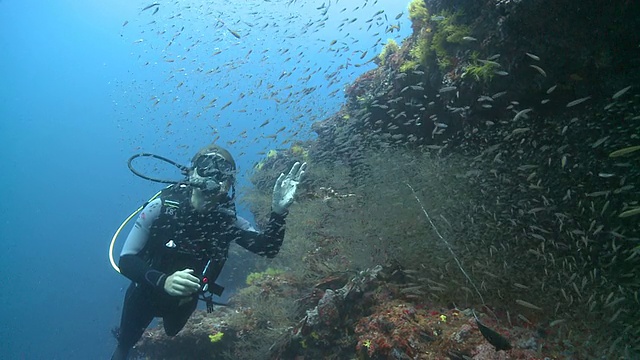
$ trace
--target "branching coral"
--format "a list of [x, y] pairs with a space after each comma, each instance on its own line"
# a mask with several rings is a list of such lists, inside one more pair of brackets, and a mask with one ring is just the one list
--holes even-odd
[[470, 34], [470, 30], [468, 26], [460, 24], [458, 20], [461, 14], [460, 12], [454, 13], [444, 12], [439, 15], [432, 18], [437, 21], [434, 29], [433, 38], [431, 44], [431, 48], [436, 54], [439, 66], [442, 69], [447, 69], [451, 64], [452, 51], [451, 49], [453, 45], [462, 43], [464, 38]]
[[415, 42], [409, 53], [409, 60], [406, 60], [400, 67], [400, 71], [405, 72], [414, 70], [420, 66], [426, 66], [428, 61], [431, 54], [430, 46], [431, 40], [431, 35], [427, 31], [423, 31], [422, 33]]
[[309, 151], [303, 147], [300, 143], [296, 143], [291, 146], [290, 151], [293, 156], [294, 157], [299, 160], [301, 160], [305, 162], [309, 162]]
[[495, 75], [495, 72], [499, 66], [493, 62], [489, 62], [481, 63], [476, 61], [464, 67], [464, 72], [461, 77], [472, 76], [477, 82], [488, 82], [492, 80]]
[[246, 284], [248, 285], [252, 285], [258, 283], [268, 276], [276, 276], [281, 274], [284, 272], [281, 270], [272, 268], [268, 268], [263, 272], [257, 272], [251, 273], [247, 276], [246, 280]]
[[210, 342], [213, 343], [219, 342], [223, 338], [224, 334], [224, 333], [220, 331], [214, 334], [209, 335]]
[[400, 70], [403, 72], [407, 72], [415, 69], [422, 65], [426, 65], [429, 55], [432, 35], [431, 32], [431, 28], [427, 26], [429, 19], [429, 13], [424, 0], [414, 0], [408, 5], [409, 17], [412, 22], [412, 26], [415, 36], [414, 42], [409, 52], [408, 58], [400, 65]]
[[392, 39], [388, 39], [388, 40], [382, 51], [379, 55], [378, 57], [380, 65], [383, 66], [387, 64], [389, 57], [393, 55], [395, 53], [397, 53], [400, 48], [396, 41]]
[[414, 29], [414, 31], [423, 27], [429, 19], [429, 13], [424, 0], [414, 0], [409, 4], [408, 9], [409, 13], [409, 17], [412, 22], [412, 26]]
[[276, 157], [278, 155], [277, 150], [273, 149], [272, 149], [268, 151], [266, 158], [257, 163], [254, 167], [254, 169], [258, 171], [262, 170], [262, 169], [265, 164], [265, 162]]
[[410, 5], [410, 17], [413, 22], [415, 38], [412, 46], [409, 51], [408, 60], [404, 61], [400, 67], [401, 71], [405, 72], [413, 70], [421, 66], [428, 69], [430, 64], [435, 58], [440, 69], [445, 70], [449, 68], [453, 62], [452, 60], [455, 56], [456, 45], [463, 43], [465, 38], [471, 33], [470, 28], [466, 25], [460, 24], [459, 20], [461, 13], [442, 12], [429, 18], [428, 13], [424, 5], [423, 1], [415, 0]]

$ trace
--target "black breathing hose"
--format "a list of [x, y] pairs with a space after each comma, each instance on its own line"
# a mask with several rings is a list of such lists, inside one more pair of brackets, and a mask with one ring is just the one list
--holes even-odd
[[161, 156], [149, 153], [141, 153], [131, 156], [128, 160], [128, 167], [132, 173], [144, 179], [160, 183], [173, 184], [183, 183], [184, 181], [169, 180], [152, 178], [143, 174], [138, 171], [133, 167], [132, 162], [135, 158], [142, 157], [152, 157], [161, 160], [177, 167], [181, 172], [184, 176], [188, 176], [190, 169], [189, 167], [179, 164], [171, 160]]

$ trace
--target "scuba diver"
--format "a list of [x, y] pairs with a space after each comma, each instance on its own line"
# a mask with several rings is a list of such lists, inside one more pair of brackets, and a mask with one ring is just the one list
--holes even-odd
[[[112, 240], [110, 254], [113, 267], [132, 281], [125, 295], [118, 337], [118, 345], [111, 359], [118, 360], [127, 359], [130, 352], [154, 317], [162, 317], [165, 331], [168, 336], [175, 336], [184, 326], [196, 307], [199, 299], [206, 301], [208, 312], [213, 311], [213, 294], [220, 296], [224, 288], [215, 283], [228, 256], [229, 246], [232, 241], [252, 252], [268, 258], [275, 257], [283, 243], [285, 219], [299, 183], [305, 171], [306, 163], [296, 162], [287, 175], [281, 173], [274, 186], [270, 219], [264, 232], [256, 231], [248, 221], [236, 215], [234, 199], [236, 164], [230, 152], [212, 143], [198, 151], [192, 159], [191, 167], [182, 166], [154, 154], [138, 154], [129, 159], [129, 168], [137, 175], [150, 180], [172, 184], [161, 191], [125, 221]], [[186, 179], [177, 182], [153, 179], [140, 174], [131, 166], [131, 161], [138, 156], [149, 156], [166, 161], [180, 168]], [[120, 230], [139, 211], [139, 215], [122, 248], [118, 269], [113, 260], [113, 244]]]

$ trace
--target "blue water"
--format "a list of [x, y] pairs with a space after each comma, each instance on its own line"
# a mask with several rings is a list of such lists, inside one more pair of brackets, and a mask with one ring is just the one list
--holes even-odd
[[[378, 38], [405, 37], [410, 33], [405, 1], [379, 0], [356, 10], [353, 2], [333, 1], [325, 16], [318, 7], [330, 1], [276, 1], [208, 2], [184, 1], [161, 4], [157, 14], [140, 10], [152, 1], [61, 1], [1, 0], [0, 5], [0, 48], [2, 55], [0, 70], [0, 139], [2, 143], [0, 181], [0, 240], [3, 246], [0, 255], [0, 359], [107, 359], [116, 343], [110, 332], [119, 321], [123, 290], [129, 282], [110, 268], [106, 252], [113, 232], [127, 215], [163, 186], [134, 177], [125, 166], [128, 156], [141, 151], [153, 152], [186, 164], [193, 153], [219, 135], [219, 142], [235, 155], [240, 168], [239, 181], [240, 200], [252, 167], [268, 149], [289, 147], [284, 139], [311, 139], [310, 124], [337, 111], [342, 103], [342, 87], [376, 65], [357, 66], [381, 51], [381, 44], [372, 48]], [[389, 20], [367, 31], [369, 17], [384, 8]], [[384, 30], [402, 10], [401, 31], [386, 35]], [[286, 94], [314, 86], [320, 87], [306, 96]], [[329, 50], [332, 39], [348, 46], [348, 50]], [[217, 19], [242, 36], [237, 40]], [[275, 138], [265, 138], [284, 126], [288, 127]], [[316, 69], [320, 70], [305, 83], [301, 82]], [[204, 108], [216, 96], [215, 108]], [[163, 168], [162, 176], [176, 175]], [[369, 54], [360, 61], [361, 51], [367, 50]], [[279, 79], [283, 71], [293, 74]], [[269, 125], [257, 127], [269, 118]], [[326, 16], [325, 26], [317, 25]], [[252, 217], [244, 208], [241, 214]], [[229, 100], [234, 102], [221, 111]], [[336, 72], [332, 79], [325, 75]]]

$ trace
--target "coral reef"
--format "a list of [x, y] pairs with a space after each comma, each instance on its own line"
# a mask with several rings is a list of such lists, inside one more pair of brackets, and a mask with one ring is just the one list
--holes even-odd
[[[245, 304], [247, 292], [239, 294], [240, 303], [234, 304], [234, 310], [220, 307], [212, 314], [197, 310], [183, 330], [174, 338], [165, 337], [160, 326], [148, 331], [135, 349], [137, 356], [158, 359], [236, 359], [343, 358], [378, 359], [439, 359], [443, 358], [462, 359], [466, 357], [476, 359], [542, 359], [545, 355], [555, 358], [565, 351], [559, 344], [548, 343], [545, 339], [550, 334], [529, 326], [510, 326], [501, 321], [496, 321], [494, 311], [487, 309], [492, 315], [480, 314], [484, 322], [507, 337], [514, 346], [511, 350], [497, 352], [481, 334], [470, 310], [440, 307], [430, 303], [415, 301], [418, 291], [406, 283], [396, 283], [399, 278], [383, 273], [393, 270], [378, 267], [360, 272], [348, 280], [341, 278], [326, 279], [316, 284], [306, 296], [297, 300], [307, 308], [303, 318], [280, 332], [277, 328], [278, 315], [271, 313], [260, 316], [257, 308], [260, 304], [253, 301]], [[291, 286], [281, 273], [257, 286], [269, 294], [263, 296], [292, 296]], [[263, 340], [262, 347], [255, 345]], [[264, 329], [271, 335], [265, 335]]]
[[227, 326], [228, 321], [233, 312], [230, 308], [217, 306], [214, 313], [208, 315], [206, 311], [196, 311], [192, 316], [183, 330], [173, 338], [165, 335], [161, 320], [157, 327], [147, 330], [132, 352], [132, 358], [148, 358], [162, 360], [201, 359], [215, 359], [217, 355], [229, 351], [236, 338], [235, 332]]

